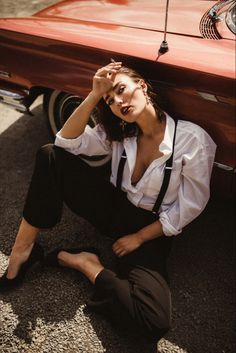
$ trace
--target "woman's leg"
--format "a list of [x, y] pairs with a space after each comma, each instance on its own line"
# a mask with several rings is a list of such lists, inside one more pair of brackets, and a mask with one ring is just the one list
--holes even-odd
[[[161, 238], [145, 243], [137, 250], [123, 257], [118, 260], [119, 269], [118, 274], [104, 268], [97, 255], [88, 253], [72, 254], [63, 251], [58, 254], [59, 263], [64, 266], [76, 269], [84, 274], [95, 285], [95, 289], [93, 297], [88, 304], [91, 309], [106, 315], [109, 314], [109, 319], [128, 328], [134, 328], [139, 330], [149, 338], [154, 339], [159, 339], [168, 329], [170, 325], [170, 313], [171, 309], [170, 298], [170, 291], [166, 281], [166, 262], [171, 246], [171, 239], [166, 237]], [[116, 239], [123, 235], [135, 232], [146, 225], [155, 221], [158, 217], [152, 213], [136, 207], [129, 202], [124, 194], [118, 194], [113, 197], [113, 203], [104, 201], [109, 193], [105, 194], [103, 188], [100, 195], [94, 190], [94, 202], [89, 209], [91, 210], [98, 204], [100, 199], [100, 207], [91, 212], [93, 220], [97, 219], [97, 224], [99, 227], [99, 219], [103, 222], [107, 222], [110, 227], [104, 227], [108, 229], [108, 234]], [[71, 205], [72, 210], [77, 205]]]
[[[148, 339], [157, 340], [161, 338], [168, 330], [170, 326], [171, 308], [171, 297], [169, 288], [165, 279], [167, 278], [166, 263], [171, 247], [172, 239], [167, 237], [162, 237], [143, 244], [138, 250], [118, 259], [118, 274], [104, 268], [96, 255], [87, 253], [73, 254], [62, 252], [58, 253], [59, 262], [64, 266], [73, 268], [83, 273], [94, 285], [94, 295], [88, 303], [89, 308], [108, 317], [108, 319], [114, 323], [124, 327], [128, 330], [132, 329], [145, 335]], [[146, 225], [155, 221], [158, 217], [150, 212], [137, 208], [121, 195], [117, 199], [117, 204], [108, 203], [113, 212], [109, 216], [110, 234], [116, 239], [123, 235], [135, 232]], [[105, 210], [101, 206], [101, 212]]]
[[[23, 216], [9, 260], [9, 264], [7, 272], [7, 278], [12, 279], [16, 276], [21, 266], [29, 257], [40, 228], [50, 228], [60, 221], [62, 212], [64, 198], [68, 199], [68, 205], [72, 204], [77, 214], [84, 213], [82, 208], [85, 208], [85, 215], [89, 214], [88, 218], [92, 216], [92, 209], [91, 204], [93, 203], [96, 190], [100, 190], [97, 184], [102, 175], [103, 177], [105, 168], [93, 168], [89, 167], [77, 157], [56, 146], [50, 144], [44, 146], [37, 152], [34, 170], [27, 196], [23, 212]], [[91, 190], [90, 185], [95, 189]]]
[[62, 193], [61, 173], [63, 162], [68, 153], [50, 144], [40, 148], [36, 155], [35, 165], [23, 212], [23, 216], [9, 259], [9, 263], [7, 271], [7, 278], [11, 279], [15, 278], [22, 264], [27, 261], [39, 232], [39, 228], [48, 228], [54, 226], [61, 218], [63, 202]]
[[88, 304], [91, 309], [106, 316], [108, 314], [112, 321], [116, 323], [117, 325], [144, 335], [146, 338], [157, 341], [169, 330], [171, 323], [171, 299], [170, 290], [166, 282], [159, 273], [140, 266], [135, 266], [129, 273], [127, 278], [121, 278], [116, 274], [109, 270], [103, 270], [97, 276], [95, 282], [95, 294]]
[[30, 254], [39, 231], [39, 229], [33, 226], [32, 226], [23, 218], [20, 224], [18, 232], [16, 237], [15, 242], [10, 255], [8, 268], [7, 273], [7, 279], [11, 279], [15, 278], [21, 266], [28, 258]]
[[59, 263], [63, 266], [75, 269], [83, 273], [95, 286], [95, 292], [92, 299], [88, 303], [89, 307], [93, 310], [104, 315], [117, 324], [133, 331], [138, 331], [149, 339], [156, 340], [160, 339], [168, 330], [170, 326], [171, 316], [171, 299], [169, 287], [164, 279], [157, 271], [151, 270], [141, 266], [134, 266], [126, 278], [120, 278], [112, 271], [105, 269], [101, 263], [97, 255], [86, 252], [82, 252], [78, 254], [71, 254], [65, 251], [61, 251], [58, 255]]
[[[56, 218], [56, 222], [53, 218], [53, 223], [56, 223], [57, 219], [60, 219], [62, 205], [62, 201], [59, 199], [58, 194], [55, 198], [56, 189], [54, 185], [55, 182], [53, 162], [53, 158], [50, 157], [53, 152], [53, 148], [52, 145], [47, 145], [39, 149], [36, 156], [35, 166], [27, 196], [23, 212], [23, 217], [18, 230], [17, 234], [9, 259], [9, 263], [7, 271], [7, 278], [11, 279], [15, 278], [22, 264], [26, 262], [29, 257], [35, 241], [38, 235], [40, 227], [45, 228], [49, 225], [48, 218], [51, 216]], [[60, 214], [53, 215], [48, 208], [49, 206], [54, 213], [56, 212]], [[39, 222], [36, 218], [41, 219]]]

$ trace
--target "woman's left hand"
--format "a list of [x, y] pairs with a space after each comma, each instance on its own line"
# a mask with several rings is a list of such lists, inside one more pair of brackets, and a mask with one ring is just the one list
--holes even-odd
[[115, 254], [119, 257], [121, 257], [135, 250], [142, 245], [142, 242], [140, 238], [137, 233], [135, 233], [133, 234], [127, 235], [120, 238], [113, 244], [112, 248]]

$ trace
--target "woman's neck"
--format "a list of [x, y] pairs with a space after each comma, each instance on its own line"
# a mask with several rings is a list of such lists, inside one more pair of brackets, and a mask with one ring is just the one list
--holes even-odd
[[139, 117], [136, 122], [140, 129], [142, 134], [146, 136], [147, 137], [154, 137], [155, 135], [160, 133], [160, 130], [162, 130], [164, 121], [160, 121], [158, 117], [155, 109], [153, 105], [149, 104], [145, 110]]

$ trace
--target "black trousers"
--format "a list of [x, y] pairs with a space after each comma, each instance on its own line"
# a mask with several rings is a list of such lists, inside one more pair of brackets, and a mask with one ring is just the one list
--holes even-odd
[[[109, 166], [96, 168], [90, 167], [77, 156], [73, 155], [58, 147], [50, 144], [43, 147], [37, 152], [35, 166], [23, 212], [23, 217], [32, 225], [39, 228], [51, 228], [61, 220], [63, 201], [75, 213], [91, 222], [101, 233], [111, 237], [115, 240], [124, 235], [133, 233], [156, 220], [157, 216], [151, 212], [134, 206], [127, 198], [125, 193], [114, 187], [108, 180]], [[131, 330], [137, 330], [149, 338], [157, 340], [169, 329], [171, 317], [171, 299], [170, 292], [167, 282], [166, 261], [171, 248], [172, 239], [164, 236], [145, 243], [139, 248], [129, 254], [117, 259], [117, 272], [105, 269], [96, 277], [94, 294], [88, 304], [89, 308], [107, 316], [114, 322], [122, 325]]]

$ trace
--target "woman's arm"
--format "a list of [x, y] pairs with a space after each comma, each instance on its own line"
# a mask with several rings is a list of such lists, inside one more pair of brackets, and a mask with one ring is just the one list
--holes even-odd
[[140, 230], [136, 233], [131, 234], [124, 236], [120, 238], [114, 243], [112, 248], [113, 248], [114, 253], [119, 257], [123, 256], [133, 251], [139, 247], [144, 243], [151, 240], [159, 237], [163, 235], [162, 225], [160, 221], [158, 220], [146, 226]]
[[181, 181], [176, 200], [166, 208], [163, 207], [159, 215], [159, 219], [162, 225], [164, 234], [168, 236], [176, 235], [182, 232], [183, 228], [199, 216], [204, 209], [210, 197], [210, 182], [216, 147], [215, 143], [212, 140], [200, 127], [193, 125], [196, 133], [191, 137], [190, 135], [188, 143], [186, 140], [186, 150], [182, 155], [182, 162]]
[[93, 110], [99, 101], [101, 99], [92, 92], [90, 92], [88, 96], [85, 99], [74, 112], [73, 112], [60, 131], [60, 136], [64, 138], [71, 139], [77, 138], [79, 136], [83, 133]]
[[97, 71], [93, 78], [93, 85], [92, 90], [82, 103], [79, 106], [71, 115], [64, 125], [60, 132], [61, 137], [68, 139], [72, 139], [76, 138], [82, 134], [88, 122], [90, 116], [93, 110], [99, 101], [107, 91], [112, 88], [113, 81], [115, 76], [117, 72], [121, 66], [121, 61], [116, 63], [111, 63]]
[[183, 153], [182, 158], [182, 163], [181, 182], [176, 200], [164, 211], [161, 211], [159, 220], [143, 228], [136, 233], [119, 238], [113, 245], [113, 250], [117, 256], [123, 256], [136, 249], [145, 242], [161, 236], [171, 236], [179, 234], [183, 228], [200, 214], [206, 205], [209, 198], [210, 186], [209, 188], [211, 173], [213, 165], [216, 146], [210, 137], [199, 127], [193, 124], [189, 127], [185, 124], [185, 128], [193, 128], [192, 139], [185, 133], [179, 137], [179, 141], [183, 144], [184, 138], [189, 137], [184, 145], [187, 152]]

